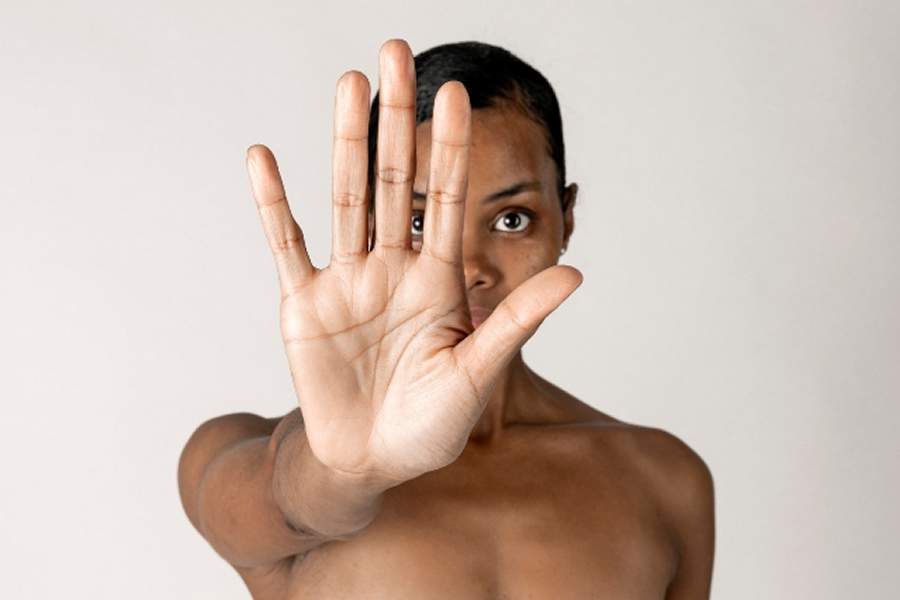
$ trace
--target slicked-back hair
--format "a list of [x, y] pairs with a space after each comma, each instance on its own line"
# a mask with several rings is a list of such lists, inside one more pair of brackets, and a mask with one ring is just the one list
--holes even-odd
[[[547, 151], [556, 164], [557, 179], [556, 184], [561, 205], [564, 197], [565, 177], [565, 154], [560, 109], [554, 90], [547, 79], [537, 70], [504, 48], [476, 41], [465, 41], [435, 46], [414, 56], [417, 92], [416, 99], [416, 126], [432, 118], [435, 96], [441, 85], [450, 80], [460, 81], [466, 88], [472, 109], [507, 106], [520, 111], [541, 126], [546, 133]], [[377, 138], [379, 92], [371, 103], [368, 137], [368, 171], [370, 196], [374, 197], [375, 165]], [[370, 211], [374, 208], [374, 202], [369, 202]]]

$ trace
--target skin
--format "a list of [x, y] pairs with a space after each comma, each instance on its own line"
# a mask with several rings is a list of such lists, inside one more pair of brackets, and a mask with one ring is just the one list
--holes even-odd
[[[433, 119], [416, 127], [413, 113], [415, 86], [412, 54], [403, 40], [390, 40], [381, 49], [381, 101], [374, 219], [368, 218], [365, 184], [369, 83], [361, 73], [349, 71], [339, 80], [335, 116], [333, 248], [330, 266], [319, 270], [309, 263], [300, 228], [291, 216], [273, 155], [262, 145], [248, 150], [251, 181], [282, 286], [282, 332], [299, 406], [284, 416], [268, 419], [248, 413], [220, 416], [201, 425], [186, 444], [179, 466], [179, 489], [188, 518], [218, 554], [234, 566], [255, 599], [358, 598], [618, 598], [683, 600], [709, 598], [714, 548], [713, 478], [703, 460], [683, 441], [660, 429], [626, 423], [600, 412], [539, 376], [524, 363], [520, 349], [542, 322], [581, 282], [581, 272], [557, 262], [573, 231], [577, 184], [566, 186], [563, 211], [556, 187], [556, 167], [547, 152], [543, 129], [510, 104], [471, 111], [464, 87], [450, 81], [438, 91]], [[486, 201], [520, 182], [534, 184]]]

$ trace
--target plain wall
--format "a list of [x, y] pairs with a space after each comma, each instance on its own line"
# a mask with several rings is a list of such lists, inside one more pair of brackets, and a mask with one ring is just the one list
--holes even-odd
[[242, 582], [189, 525], [178, 501], [175, 473], [179, 452], [192, 430], [205, 419], [231, 411], [284, 414], [295, 402], [278, 328], [278, 281], [243, 170], [245, 148], [260, 141], [274, 149], [315, 264], [325, 267], [330, 243], [330, 175], [332, 108], [336, 80], [346, 69], [361, 69], [377, 87], [377, 50], [389, 37], [405, 38], [416, 53], [439, 43], [472, 39], [503, 45], [542, 71], [553, 84], [562, 106], [570, 180], [580, 183], [574, 236], [563, 261], [582, 270], [586, 281], [524, 348], [527, 363], [566, 390], [618, 418], [671, 431], [700, 453], [714, 473], [718, 537], [712, 590], [715, 599], [881, 598], [899, 589], [900, 264], [900, 4], [892, 1], [642, 2], [199, 2], [4, 2], [0, 8], [0, 435], [0, 596], [8, 598], [248, 598]]

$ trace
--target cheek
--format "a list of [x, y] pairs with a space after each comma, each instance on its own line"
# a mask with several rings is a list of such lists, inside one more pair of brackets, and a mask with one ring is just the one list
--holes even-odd
[[514, 287], [543, 270], [557, 263], [557, 256], [554, 251], [555, 246], [552, 240], [543, 239], [539, 240], [534, 239], [527, 241], [522, 241], [516, 244], [510, 244], [501, 250], [503, 261], [503, 267], [507, 281]]

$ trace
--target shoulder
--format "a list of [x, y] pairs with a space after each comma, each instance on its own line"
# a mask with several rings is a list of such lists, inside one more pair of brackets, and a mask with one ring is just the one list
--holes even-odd
[[630, 487], [631, 491], [647, 501], [657, 515], [677, 557], [676, 575], [672, 582], [672, 590], [690, 590], [684, 593], [680, 591], [667, 597], [708, 597], [715, 541], [715, 507], [713, 475], [705, 460], [685, 441], [664, 429], [625, 422], [605, 415], [579, 424], [573, 430], [581, 441], [577, 446], [579, 454], [593, 470], [601, 470], [605, 479], [612, 468], [616, 474], [616, 484]]
[[689, 500], [691, 496], [704, 494], [712, 490], [712, 474], [707, 464], [695, 450], [679, 437], [663, 429], [652, 427], [631, 425], [630, 430], [630, 443], [634, 458], [658, 484], [673, 491], [676, 496], [685, 496], [683, 500]]
[[700, 502], [710, 502], [713, 491], [712, 473], [707, 464], [695, 450], [679, 437], [663, 429], [626, 422], [601, 412], [581, 402], [584, 408], [568, 422], [556, 426], [579, 436], [589, 446], [581, 448], [596, 456], [614, 459], [639, 479], [673, 511], [689, 510]]
[[653, 499], [673, 532], [683, 532], [701, 523], [710, 524], [713, 518], [714, 484], [712, 473], [706, 462], [694, 449], [679, 437], [661, 428], [633, 424], [605, 416], [589, 422], [581, 423], [579, 428], [584, 436], [590, 440], [588, 453], [600, 458], [605, 466], [612, 459], [630, 479]]
[[243, 412], [223, 415], [209, 419], [198, 426], [190, 436], [182, 452], [180, 462], [180, 470], [189, 467], [193, 463], [205, 463], [213, 456], [226, 447], [245, 439], [271, 435], [276, 426], [283, 417], [267, 418], [249, 412]]
[[711, 470], [701, 456], [689, 445], [679, 437], [661, 428], [617, 422], [605, 426], [615, 429], [616, 445], [624, 457], [643, 478], [653, 493], [673, 520], [680, 520], [712, 507], [714, 483]]
[[710, 468], [697, 452], [676, 435], [659, 428], [638, 426], [629, 426], [622, 437], [631, 466], [639, 472], [644, 485], [654, 500], [666, 525], [679, 557], [677, 572], [670, 586], [669, 597], [709, 597], [715, 541], [715, 514], [714, 481]]
[[192, 437], [215, 437], [232, 434], [238, 435], [270, 432], [282, 417], [268, 418], [249, 412], [237, 412], [211, 418], [199, 425], [195, 430]]
[[661, 428], [630, 423], [613, 417], [570, 395], [566, 395], [560, 399], [561, 412], [557, 422], [549, 424], [548, 429], [565, 429], [592, 440], [596, 451], [606, 454], [610, 453], [629, 463], [652, 480], [656, 486], [687, 495], [706, 494], [712, 491], [712, 474], [706, 463], [694, 449], [677, 436]]
[[283, 417], [267, 418], [251, 413], [243, 412], [224, 415], [209, 419], [198, 426], [190, 436], [180, 454], [177, 474], [179, 490], [183, 506], [190, 521], [198, 528], [198, 523], [195, 509], [199, 484], [208, 465], [225, 450], [241, 442], [249, 439], [270, 436]]

